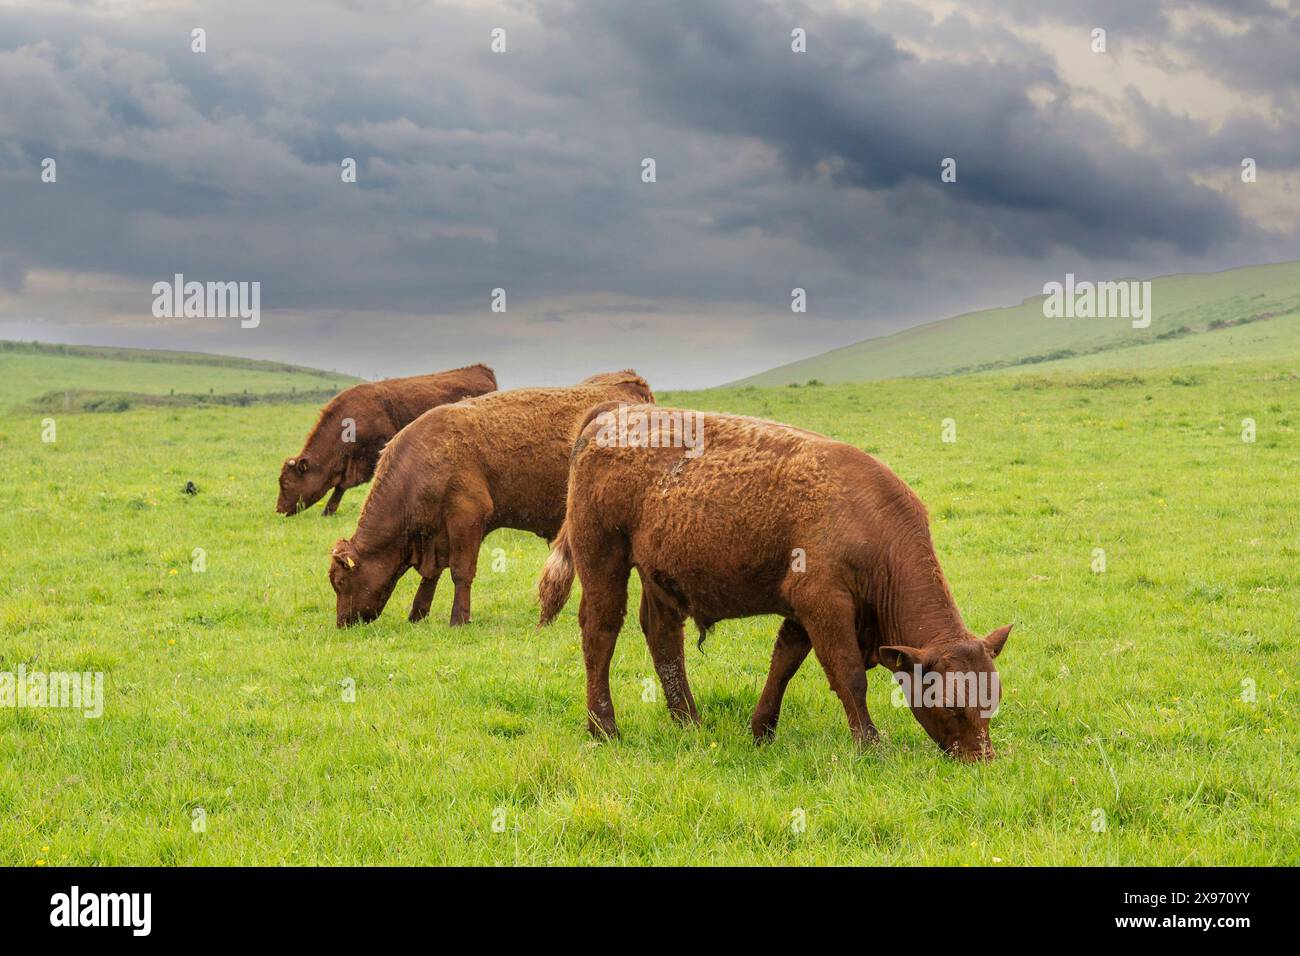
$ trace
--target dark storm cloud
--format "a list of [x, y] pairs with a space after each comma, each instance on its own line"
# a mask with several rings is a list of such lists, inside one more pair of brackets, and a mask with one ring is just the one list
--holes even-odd
[[[689, 335], [711, 311], [747, 312], [755, 349], [787, 347], [790, 288], [805, 286], [820, 318], [916, 320], [998, 295], [1063, 262], [1149, 273], [1263, 249], [1263, 232], [1222, 195], [1193, 181], [1194, 172], [1237, 165], [1246, 141], [1277, 165], [1295, 161], [1295, 125], [1235, 114], [1217, 128], [1177, 114], [1135, 89], [1130, 111], [1144, 127], [1122, 141], [1111, 120], [1078, 103], [1050, 53], [1015, 23], [1097, 21], [1133, 37], [1171, 36], [1171, 4], [1026, 2], [935, 15], [923, 4], [891, 3], [872, 13], [736, 0], [642, 4], [587, 0], [465, 8], [358, 2], [221, 3], [104, 17], [59, 4], [0, 13], [0, 290], [19, 303], [33, 273], [111, 274], [142, 290], [134, 309], [147, 316], [150, 283], [179, 271], [194, 279], [261, 279], [264, 309], [295, 311], [302, 332], [346, 356], [357, 335], [394, 342], [422, 316], [486, 314], [490, 289], [508, 287], [512, 313], [568, 350], [595, 316], [665, 328], [689, 310]], [[1296, 22], [1263, 3], [1215, 3], [1249, 28], [1221, 44], [1197, 26], [1180, 41], [1214, 73], [1244, 87], [1295, 76], [1284, 50]], [[357, 332], [346, 317], [361, 312], [392, 315], [389, 330]], [[42, 157], [58, 157], [58, 186], [38, 182]], [[489, 29], [507, 27], [509, 53], [488, 52]], [[790, 52], [790, 28], [809, 30], [809, 53]], [[208, 53], [189, 52], [191, 27], [208, 30]], [[939, 182], [940, 160], [957, 158], [958, 183]], [[342, 157], [357, 159], [358, 183], [340, 183]], [[511, 317], [494, 318], [496, 343], [512, 339]], [[641, 160], [657, 159], [658, 183], [640, 182]]]
[[[643, 102], [670, 120], [697, 131], [754, 137], [776, 148], [793, 178], [824, 176], [836, 189], [915, 190], [908, 215], [966, 223], [978, 233], [980, 217], [996, 216], [1023, 255], [1053, 243], [1088, 252], [1122, 253], [1140, 242], [1165, 241], [1185, 252], [1199, 252], [1239, 234], [1243, 225], [1235, 210], [1217, 193], [1194, 184], [1181, 171], [1146, 161], [1144, 154], [1121, 145], [1096, 117], [1064, 107], [1040, 111], [1026, 93], [1031, 84], [1056, 84], [1054, 73], [1042, 66], [924, 62], [900, 52], [892, 40], [856, 17], [782, 14], [744, 2], [701, 4], [686, 0], [644, 6], [607, 4], [594, 0], [583, 3], [563, 21], [575, 32], [584, 30], [593, 49], [613, 38], [627, 70], [622, 81], [641, 92]], [[790, 26], [803, 25], [810, 33], [810, 53], [797, 58], [788, 52]], [[958, 159], [958, 185], [934, 189], [943, 157]]]

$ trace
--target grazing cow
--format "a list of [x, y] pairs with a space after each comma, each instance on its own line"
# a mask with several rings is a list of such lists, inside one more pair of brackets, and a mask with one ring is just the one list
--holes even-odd
[[498, 386], [493, 369], [481, 364], [428, 375], [392, 379], [353, 386], [333, 398], [323, 409], [300, 454], [284, 461], [279, 480], [278, 514], [292, 515], [312, 506], [333, 487], [333, 493], [322, 514], [334, 515], [346, 490], [370, 481], [383, 446], [401, 429], [432, 407], [495, 391]]
[[450, 624], [461, 625], [471, 620], [470, 596], [481, 542], [487, 533], [501, 527], [531, 531], [551, 541], [564, 521], [569, 455], [577, 429], [589, 407], [607, 401], [654, 402], [649, 385], [632, 370], [594, 376], [574, 387], [521, 389], [496, 393], [432, 409], [400, 432], [384, 450], [352, 539], [339, 540], [332, 549], [329, 576], [337, 596], [336, 613], [339, 628], [378, 617], [400, 576], [413, 567], [422, 577], [408, 618], [416, 622], [427, 616], [440, 574], [449, 567], [455, 589]]
[[[591, 409], [573, 447], [566, 518], [540, 580], [541, 624], [551, 622], [565, 602], [576, 571], [583, 587], [578, 617], [586, 667], [589, 728], [597, 737], [617, 734], [609, 686], [609, 665], [625, 613], [629, 572], [636, 567], [642, 586], [640, 622], [671, 713], [682, 722], [699, 721], [683, 661], [683, 622], [691, 616], [703, 635], [719, 620], [768, 614], [784, 617], [750, 729], [758, 743], [774, 735], [785, 687], [811, 648], [844, 706], [853, 735], [860, 744], [879, 739], [866, 707], [866, 669], [878, 663], [903, 676], [909, 703], [925, 731], [951, 756], [969, 760], [992, 758], [988, 721], [1000, 695], [993, 661], [1007, 640], [1008, 626], [980, 639], [965, 627], [935, 555], [924, 505], [882, 462], [850, 445], [796, 428], [742, 416], [695, 413], [694, 448], [673, 447], [670, 423], [678, 411], [657, 406], [603, 406]], [[638, 438], [624, 424], [643, 421], [656, 416]]]

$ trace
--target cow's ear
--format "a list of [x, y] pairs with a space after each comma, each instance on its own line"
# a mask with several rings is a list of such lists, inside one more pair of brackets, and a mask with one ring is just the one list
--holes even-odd
[[992, 632], [983, 639], [983, 641], [991, 657], [996, 658], [1002, 650], [1012, 629], [1012, 625], [1007, 625]]
[[333, 562], [345, 568], [350, 570], [356, 567], [355, 553], [349, 542], [345, 539], [340, 539], [334, 546], [331, 552], [331, 558]]
[[924, 669], [929, 662], [930, 656], [926, 649], [912, 647], [904, 645], [888, 645], [879, 647], [879, 659], [885, 666], [893, 668], [914, 667], [920, 666]]
[[300, 474], [305, 474], [309, 466], [308, 459], [305, 457], [301, 457], [297, 459], [296, 463], [291, 462]]

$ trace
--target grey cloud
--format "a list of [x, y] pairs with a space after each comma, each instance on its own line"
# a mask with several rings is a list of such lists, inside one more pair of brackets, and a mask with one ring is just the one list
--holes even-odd
[[[1118, 142], [1096, 117], [1064, 107], [1040, 111], [1025, 93], [1030, 84], [1058, 82], [1046, 65], [924, 63], [899, 51], [893, 41], [859, 20], [837, 17], [789, 16], [741, 2], [701, 5], [685, 0], [648, 6], [608, 6], [597, 1], [584, 4], [563, 21], [574, 29], [616, 37], [633, 68], [623, 81], [639, 90], [652, 107], [693, 129], [755, 137], [777, 148], [791, 176], [812, 177], [826, 172], [833, 185], [871, 190], [917, 188], [932, 199], [917, 213], [951, 219], [1009, 212], [1024, 254], [1048, 241], [1088, 252], [1119, 251], [1150, 240], [1169, 242], [1182, 252], [1198, 253], [1240, 234], [1244, 223], [1221, 196]], [[791, 23], [807, 24], [816, 53], [793, 57], [784, 43]], [[944, 190], [927, 188], [937, 180], [940, 159], [957, 157], [960, 184]]]
[[23, 289], [26, 279], [26, 270], [18, 256], [12, 253], [0, 253], [0, 290], [7, 292], [18, 292]]
[[[1274, 98], [1280, 105], [1294, 107], [1294, 96], [1300, 86], [1300, 57], [1295, 56], [1300, 40], [1300, 2], [1286, 0], [1280, 5], [1267, 0], [1202, 0], [1190, 3], [1148, 3], [1125, 0], [1057, 0], [1048, 4], [1038, 0], [974, 0], [975, 4], [995, 14], [1024, 23], [1060, 22], [1075, 25], [1082, 31], [1097, 27], [1106, 28], [1108, 42], [1118, 48], [1148, 41], [1164, 42], [1181, 55], [1165, 64], [1174, 71], [1202, 70], [1241, 90]], [[1194, 19], [1189, 26], [1172, 15], [1177, 11], [1187, 15], [1206, 14], [1227, 25], [1226, 31]]]
[[[718, 352], [683, 347], [682, 337], [705, 332], [700, 316], [747, 314], [746, 361], [834, 344], [831, 331], [804, 341], [788, 328], [790, 288], [806, 287], [821, 319], [898, 324], [1024, 294], [1026, 280], [1066, 263], [1147, 273], [1239, 260], [1265, 247], [1266, 235], [1227, 199], [1190, 178], [1247, 139], [1295, 166], [1295, 125], [1233, 115], [1217, 132], [1167, 113], [1137, 90], [1132, 108], [1147, 135], [1138, 144], [1119, 143], [1106, 120], [1078, 106], [1048, 53], [975, 5], [943, 18], [916, 4], [895, 3], [875, 15], [757, 2], [618, 4], [585, 1], [461, 8], [392, 3], [222, 3], [124, 18], [54, 10], [0, 11], [0, 191], [0, 289], [19, 294], [30, 270], [112, 274], [140, 284], [139, 314], [148, 314], [148, 285], [179, 270], [196, 278], [261, 279], [264, 309], [287, 317], [318, 352], [346, 361], [360, 343], [394, 343], [439, 315], [438, 338], [567, 359], [597, 314], [622, 331], [673, 330], [658, 362], [708, 364]], [[1181, 39], [1220, 74], [1250, 80], [1252, 49], [1264, 74], [1285, 77], [1285, 32], [1267, 8], [1245, 1], [1231, 7], [1273, 35], [1247, 33], [1219, 48], [1196, 31]], [[1169, 35], [1168, 5], [1113, 3], [1098, 10], [1132, 35]], [[1090, 18], [1083, 3], [1025, 3], [1020, 17]], [[497, 57], [486, 49], [489, 28], [506, 26], [511, 52]], [[797, 23], [810, 30], [810, 53], [791, 55], [788, 29]], [[495, 286], [507, 287], [511, 313], [490, 317], [487, 298]], [[41, 185], [37, 165], [46, 154], [59, 158], [59, 184]], [[189, 28], [207, 28], [209, 53], [189, 53]], [[958, 158], [958, 184], [939, 183], [939, 160]], [[934, 53], [921, 59], [898, 42], [898, 35], [921, 39]], [[642, 157], [657, 158], [659, 182], [639, 182]], [[359, 182], [340, 183], [342, 157], [357, 159]], [[491, 335], [465, 332], [467, 315], [493, 323]], [[412, 360], [391, 344], [392, 369]], [[296, 335], [284, 333], [273, 347], [290, 350]], [[1046, 106], [1029, 91], [1051, 91]]]

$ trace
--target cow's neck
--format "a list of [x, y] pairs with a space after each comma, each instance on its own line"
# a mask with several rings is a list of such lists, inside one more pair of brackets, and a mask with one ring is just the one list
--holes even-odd
[[921, 647], [964, 639], [967, 631], [927, 535], [923, 540], [919, 538], [898, 543], [892, 548], [883, 573], [878, 578], [874, 605], [882, 644]]
[[323, 463], [327, 457], [331, 457], [341, 435], [341, 420], [332, 413], [327, 412], [320, 419], [310, 433], [300, 456]]
[[403, 537], [401, 527], [403, 510], [398, 502], [388, 503], [383, 494], [376, 495], [373, 487], [363, 506], [365, 510], [359, 518], [352, 541], [359, 553], [366, 555], [386, 553], [398, 546]]
[[423, 497], [418, 491], [420, 475], [394, 468], [375, 478], [365, 499], [352, 541], [360, 553], [384, 553], [395, 547], [403, 547], [415, 529], [412, 510]]

